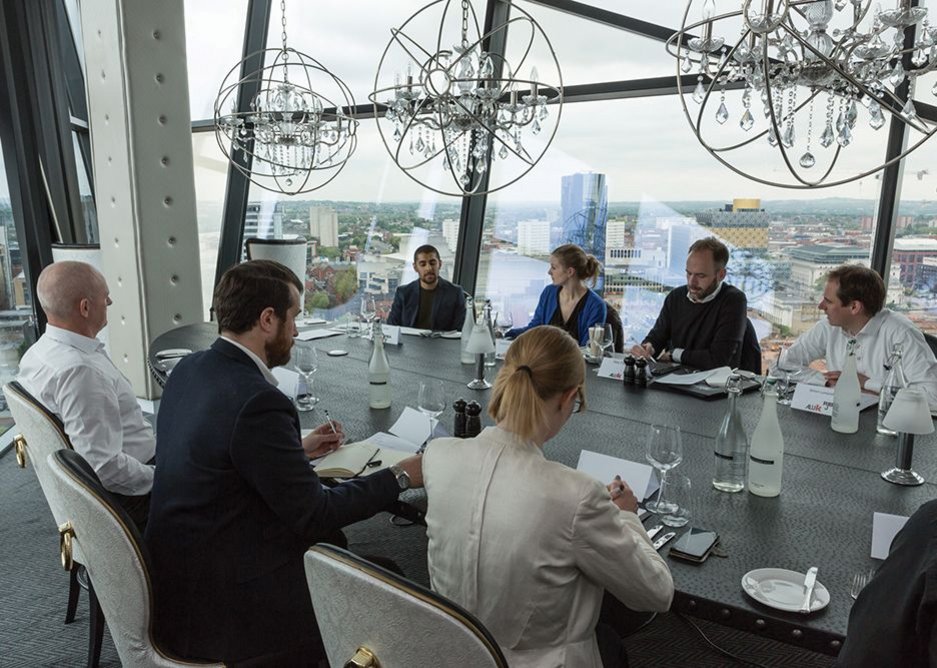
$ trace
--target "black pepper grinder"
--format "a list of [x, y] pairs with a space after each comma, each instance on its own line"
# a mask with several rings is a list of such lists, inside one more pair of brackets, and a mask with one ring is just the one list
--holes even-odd
[[635, 358], [630, 354], [624, 357], [623, 385], [634, 385], [636, 376], [635, 365]]
[[635, 362], [635, 384], [640, 387], [646, 387], [648, 382], [647, 365], [647, 360], [643, 358], [638, 358]]
[[466, 419], [465, 438], [473, 438], [479, 435], [481, 428], [480, 414], [481, 412], [481, 405], [476, 401], [473, 400], [467, 403], [465, 411], [466, 413]]
[[461, 397], [454, 402], [453, 403], [453, 408], [455, 413], [453, 435], [457, 438], [464, 438], [466, 433], [466, 410], [467, 402]]

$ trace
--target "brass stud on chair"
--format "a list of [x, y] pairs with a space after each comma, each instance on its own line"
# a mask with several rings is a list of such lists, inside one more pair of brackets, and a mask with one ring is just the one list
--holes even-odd
[[73, 548], [72, 543], [75, 533], [73, 528], [70, 522], [66, 522], [58, 527], [60, 539], [60, 553], [62, 566], [67, 571], [71, 571], [73, 566]]
[[20, 468], [26, 468], [27, 457], [26, 454], [26, 439], [21, 433], [14, 437], [14, 446], [16, 459], [17, 463]]
[[354, 655], [349, 661], [345, 663], [344, 668], [380, 668], [380, 662], [374, 653], [366, 647], [359, 647]]

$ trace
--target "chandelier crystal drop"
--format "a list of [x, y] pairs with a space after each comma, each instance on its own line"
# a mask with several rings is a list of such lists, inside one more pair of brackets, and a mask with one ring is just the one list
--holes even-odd
[[[483, 34], [470, 1], [462, 0], [460, 16], [449, 15], [450, 8], [460, 6], [450, 0], [436, 0], [409, 17], [399, 28], [390, 30], [392, 36], [381, 58], [370, 100], [375, 106], [379, 132], [395, 164], [414, 181], [439, 194], [461, 196], [494, 192], [520, 179], [540, 161], [555, 135], [562, 109], [562, 82], [559, 64], [549, 40], [537, 22], [523, 10], [505, 0], [495, 1], [509, 5], [511, 17]], [[488, 48], [492, 44], [504, 44], [509, 27], [511, 43], [525, 45], [514, 62]], [[434, 35], [427, 45], [417, 40], [419, 28], [430, 21]], [[488, 170], [489, 160], [500, 163], [496, 181]], [[538, 68], [548, 68], [553, 84], [542, 81]], [[529, 72], [529, 79], [518, 78], [518, 72]], [[437, 22], [433, 10], [441, 8], [441, 15]]]
[[[737, 173], [764, 184], [792, 188], [830, 187], [865, 177], [908, 155], [937, 132], [937, 108], [914, 101], [915, 79], [937, 69], [937, 29], [929, 26], [927, 8], [912, 6], [912, 0], [898, 0], [894, 9], [883, 10], [871, 0], [744, 0], [721, 0], [733, 9], [717, 15], [715, 0], [688, 1], [681, 28], [667, 43], [668, 52], [676, 58], [679, 97], [689, 123], [701, 144], [718, 160]], [[889, 161], [866, 164], [847, 170], [835, 163], [858, 137], [881, 130], [888, 117], [903, 122], [911, 131], [905, 150]], [[764, 141], [781, 155], [783, 178], [756, 170], [776, 168], [755, 153]], [[726, 99], [726, 90], [742, 90], [740, 106]], [[692, 91], [685, 89], [681, 76], [692, 75], [696, 84]], [[752, 113], [752, 103], [762, 105], [764, 114]], [[812, 143], [815, 130], [819, 136], [819, 147]], [[702, 20], [691, 22], [698, 10]]]
[[[232, 68], [223, 81], [214, 105], [215, 135], [220, 148], [236, 169], [253, 183], [264, 189], [289, 195], [304, 193], [320, 188], [336, 177], [356, 148], [358, 121], [351, 116], [356, 105], [349, 88], [318, 61], [287, 45], [285, 0], [281, 0], [282, 46], [278, 49], [265, 49], [252, 54]], [[241, 86], [259, 88], [243, 109], [237, 105]], [[241, 76], [245, 65], [259, 68]]]

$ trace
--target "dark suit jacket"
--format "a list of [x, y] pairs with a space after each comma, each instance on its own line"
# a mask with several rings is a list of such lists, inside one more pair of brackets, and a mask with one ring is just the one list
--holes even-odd
[[319, 636], [303, 570], [302, 555], [310, 545], [343, 526], [373, 515], [397, 498], [399, 491], [394, 476], [388, 470], [332, 488], [323, 488], [301, 448], [299, 418], [290, 400], [266, 380], [253, 361], [237, 347], [219, 338], [210, 349], [190, 355], [176, 366], [164, 390], [158, 418], [156, 468], [146, 539], [152, 558], [156, 635], [172, 650], [183, 657], [235, 661], [282, 653]]
[[[443, 331], [462, 330], [466, 311], [464, 293], [461, 287], [439, 277], [432, 309], [432, 330]], [[390, 314], [387, 319], [387, 324], [414, 327], [417, 319], [420, 303], [420, 288], [419, 279], [397, 288]]]

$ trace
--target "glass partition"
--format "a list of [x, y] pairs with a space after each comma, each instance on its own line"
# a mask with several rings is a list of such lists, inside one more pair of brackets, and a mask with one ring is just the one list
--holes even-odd
[[216, 141], [214, 133], [194, 133], [192, 138], [199, 246], [199, 255], [202, 291], [202, 301], [205, 318], [209, 319], [223, 212], [228, 164]]

